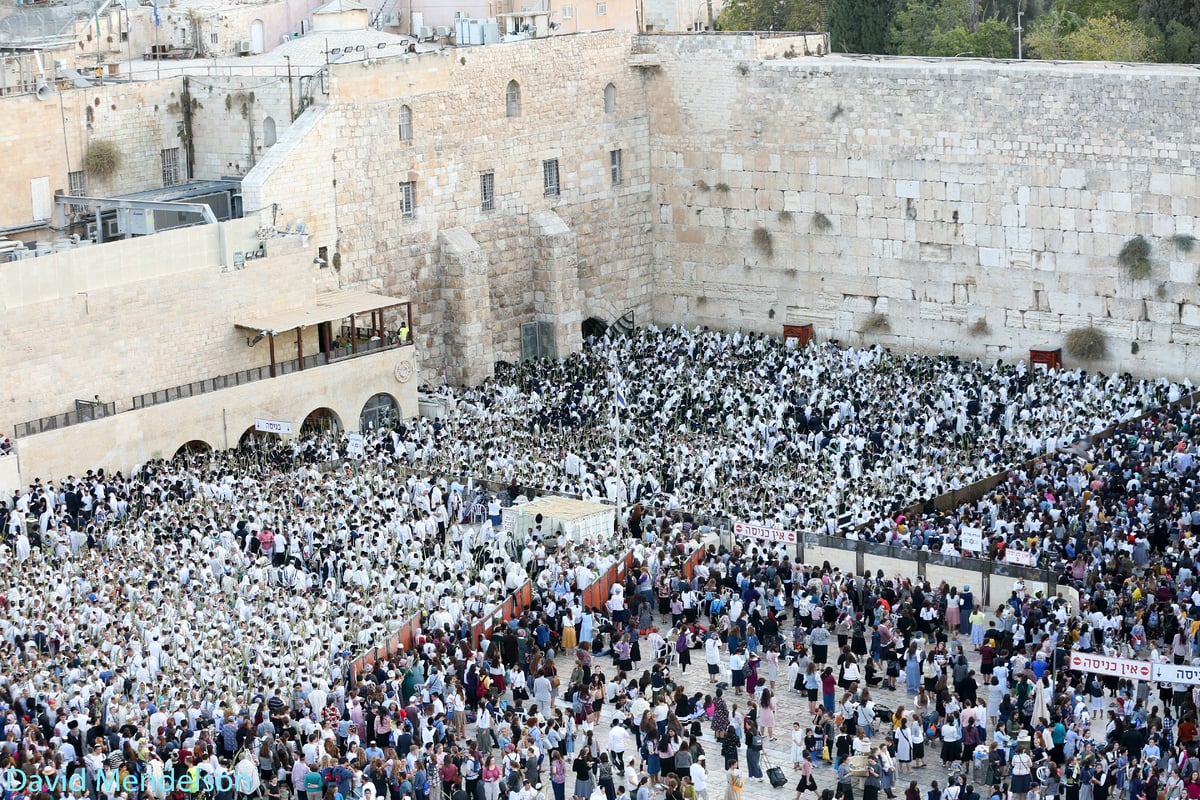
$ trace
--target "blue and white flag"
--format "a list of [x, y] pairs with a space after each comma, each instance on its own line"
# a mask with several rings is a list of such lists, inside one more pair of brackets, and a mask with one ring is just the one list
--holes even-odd
[[157, 0], [153, 0], [153, 13], [155, 25], [158, 27], [161, 27], [161, 19], [159, 13], [158, 3]]

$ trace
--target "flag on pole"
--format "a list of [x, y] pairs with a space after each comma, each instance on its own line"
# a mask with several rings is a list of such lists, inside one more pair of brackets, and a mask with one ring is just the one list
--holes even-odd
[[623, 384], [619, 370], [615, 372], [614, 385], [615, 400], [618, 405], [623, 408], [628, 407], [623, 392]]
[[158, 3], [157, 0], [153, 0], [153, 12], [154, 22], [157, 27], [161, 27], [161, 19], [159, 13]]
[[100, 11], [98, 10], [96, 14], [96, 32], [98, 43], [102, 36], [101, 26]]

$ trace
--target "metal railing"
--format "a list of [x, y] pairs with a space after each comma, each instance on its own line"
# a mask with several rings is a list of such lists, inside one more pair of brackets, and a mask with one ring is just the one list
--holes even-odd
[[[177, 400], [184, 399], [271, 378], [271, 365], [264, 365], [253, 368], [138, 395], [133, 398], [133, 409], [136, 410]], [[349, 360], [364, 355], [384, 350], [389, 350], [404, 346], [408, 343], [375, 341], [359, 344], [356, 352], [351, 353], [349, 348], [338, 348], [329, 355], [322, 353], [306, 356], [303, 360], [303, 367], [300, 359], [277, 362], [275, 366], [275, 376], [281, 376], [317, 367]]]
[[76, 407], [74, 411], [16, 424], [14, 432], [14, 438], [18, 438], [59, 429], [80, 423], [110, 416], [116, 413], [116, 402], [104, 403], [75, 400]]

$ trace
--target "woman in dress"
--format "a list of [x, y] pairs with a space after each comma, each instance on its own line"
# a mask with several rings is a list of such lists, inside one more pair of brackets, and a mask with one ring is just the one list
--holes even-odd
[[903, 721], [895, 731], [896, 757], [899, 774], [905, 774], [911, 771], [911, 764], [913, 760], [913, 750], [912, 735], [907, 721]]
[[915, 642], [909, 644], [904, 656], [904, 679], [905, 691], [911, 694], [916, 694], [920, 687], [920, 650]]
[[952, 632], [959, 628], [961, 621], [961, 599], [958, 594], [957, 589], [958, 588], [951, 586], [946, 601], [945, 624]]
[[568, 608], [564, 610], [562, 617], [561, 651], [565, 653], [569, 653], [574, 650], [577, 644], [576, 631], [572, 609]]
[[801, 766], [806, 753], [805, 740], [805, 734], [801, 731], [800, 722], [794, 722], [791, 734], [791, 758], [794, 770], [801, 770]]
[[764, 731], [767, 738], [771, 741], [775, 741], [775, 722], [776, 708], [775, 699], [770, 689], [764, 689], [759, 705], [759, 725]]

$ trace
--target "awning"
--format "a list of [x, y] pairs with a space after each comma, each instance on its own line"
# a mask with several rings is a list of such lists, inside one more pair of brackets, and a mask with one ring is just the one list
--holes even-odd
[[346, 318], [352, 315], [366, 314], [380, 309], [406, 304], [408, 299], [363, 292], [339, 291], [318, 295], [314, 300], [302, 307], [251, 318], [245, 321], [235, 322], [236, 327], [257, 332], [272, 331], [279, 333], [298, 328]]

